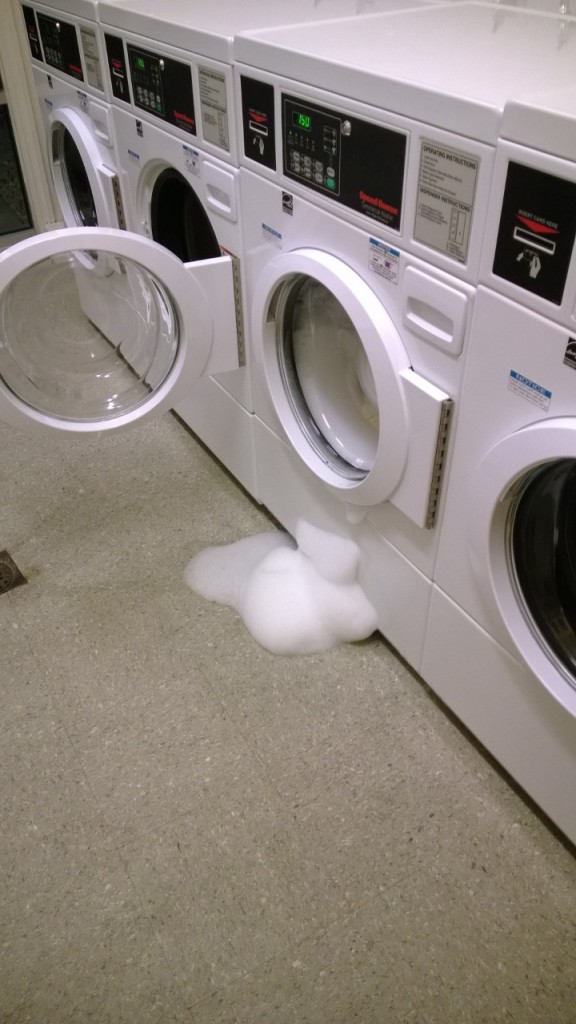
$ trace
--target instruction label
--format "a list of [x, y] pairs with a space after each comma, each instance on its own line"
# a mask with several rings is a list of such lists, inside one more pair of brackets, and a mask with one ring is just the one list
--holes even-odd
[[512, 370], [509, 377], [508, 389], [516, 394], [532, 403], [545, 411], [549, 409], [550, 403], [552, 396], [552, 392], [524, 376]]
[[82, 48], [84, 55], [87, 81], [93, 87], [103, 92], [103, 80], [97, 42], [96, 33], [94, 29], [84, 26], [80, 26], [81, 42]]
[[399, 250], [394, 248], [387, 244], [374, 238], [370, 238], [369, 245], [369, 265], [371, 270], [397, 285], [398, 279], [400, 254]]
[[199, 67], [200, 103], [204, 139], [209, 142], [228, 152], [230, 148], [228, 118], [226, 84], [224, 75], [211, 69]]
[[466, 262], [479, 162], [474, 155], [449, 149], [431, 141], [422, 140], [414, 234], [416, 239], [429, 247], [440, 251], [459, 262]]

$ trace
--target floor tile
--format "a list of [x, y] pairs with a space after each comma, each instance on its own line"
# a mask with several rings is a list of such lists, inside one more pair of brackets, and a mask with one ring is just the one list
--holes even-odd
[[306, 846], [300, 843], [289, 814], [257, 773], [246, 771], [219, 791], [198, 791], [192, 812], [171, 822], [166, 828], [148, 835], [146, 842], [123, 845], [121, 851], [131, 878], [152, 921], [161, 944], [189, 1001], [194, 1004], [290, 946], [293, 942], [314, 933], [347, 909], [344, 900], [322, 863], [315, 862]]
[[0, 817], [6, 835], [49, 835], [58, 832], [62, 835], [75, 836], [79, 829], [88, 829], [94, 833], [103, 832], [104, 826], [98, 805], [84, 772], [75, 755], [65, 730], [47, 713], [29, 712], [14, 720], [0, 731], [0, 756], [2, 783], [0, 787]]
[[182, 702], [179, 692], [168, 692], [159, 700], [141, 704], [128, 703], [101, 712], [97, 719], [79, 720], [70, 727], [72, 743], [108, 826], [119, 842], [125, 843], [155, 827], [187, 813], [193, 808], [198, 791], [224, 788], [238, 775], [243, 775], [247, 747], [220, 707], [214, 706], [200, 712]]
[[20, 878], [2, 915], [0, 958], [0, 1016], [3, 1022], [44, 1024], [48, 1021], [71, 1022], [97, 1021], [108, 1024], [121, 1024], [143, 1020], [161, 1024], [189, 1019], [182, 993], [171, 979], [169, 968], [116, 851], [105, 847], [79, 850], [55, 834], [36, 848], [29, 865], [35, 869], [34, 877]]
[[276, 1024], [349, 1024], [380, 1024], [384, 1021], [413, 1023], [414, 998], [399, 980], [388, 954], [388, 931], [381, 903], [376, 900], [371, 906], [335, 924], [314, 938], [304, 940], [286, 952], [194, 1008], [195, 1024], [262, 1024], [273, 1019]]

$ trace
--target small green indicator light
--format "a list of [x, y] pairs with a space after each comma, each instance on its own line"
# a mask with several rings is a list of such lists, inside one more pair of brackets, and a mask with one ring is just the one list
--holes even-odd
[[326, 180], [326, 184], [327, 188], [331, 189], [335, 189], [336, 185], [335, 179], [333, 178], [327, 178]]
[[306, 131], [311, 131], [311, 116], [305, 112], [293, 110], [292, 115], [292, 122], [294, 127]]

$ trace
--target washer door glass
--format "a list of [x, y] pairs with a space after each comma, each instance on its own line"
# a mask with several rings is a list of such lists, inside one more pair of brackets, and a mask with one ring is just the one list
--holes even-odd
[[[4, 337], [0, 352], [0, 373], [6, 386], [26, 404], [44, 414], [84, 422], [106, 420], [136, 409], [146, 400], [151, 390], [160, 386], [172, 368], [178, 350], [179, 326], [170, 298], [160, 281], [146, 269], [133, 261], [106, 256], [107, 271], [103, 278], [97, 278], [82, 266], [73, 253], [64, 253], [40, 260], [18, 276], [4, 292], [0, 301], [0, 316]], [[110, 330], [103, 324], [97, 327], [83, 307], [84, 295], [98, 285], [100, 300], [116, 306], [116, 322], [110, 321]]]
[[153, 240], [163, 245], [186, 263], [221, 257], [221, 250], [209, 219], [197, 195], [183, 176], [174, 168], [167, 168], [159, 175], [154, 184], [151, 200], [151, 226]]
[[352, 480], [362, 480], [375, 464], [379, 438], [379, 419], [375, 382], [363, 344], [352, 321], [333, 293], [318, 280], [303, 274], [286, 279], [277, 292], [275, 314], [278, 327], [278, 356], [285, 389], [295, 416], [303, 433], [320, 458], [339, 474]]
[[53, 163], [59, 167], [67, 199], [67, 203], [76, 224], [87, 227], [98, 227], [98, 219], [95, 200], [85, 165], [77, 145], [68, 129], [61, 125], [52, 133], [53, 153]]
[[554, 661], [576, 689], [576, 459], [562, 459], [539, 468], [531, 474], [510, 513], [509, 552], [525, 612], [540, 641], [552, 653]]
[[[33, 426], [80, 434], [130, 425], [172, 407], [203, 373], [210, 359], [218, 357], [226, 365], [237, 356], [232, 330], [234, 311], [232, 272], [228, 256], [187, 268], [172, 254], [147, 238], [119, 230], [96, 228], [70, 228], [38, 235], [0, 253], [0, 418], [26, 428]], [[90, 268], [83, 259], [87, 250], [95, 256]], [[216, 304], [208, 301], [211, 294], [219, 295]]]

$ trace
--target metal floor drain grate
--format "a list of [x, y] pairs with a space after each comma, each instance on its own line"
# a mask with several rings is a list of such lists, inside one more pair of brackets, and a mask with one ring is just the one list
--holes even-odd
[[26, 583], [27, 581], [7, 551], [0, 551], [0, 595]]

